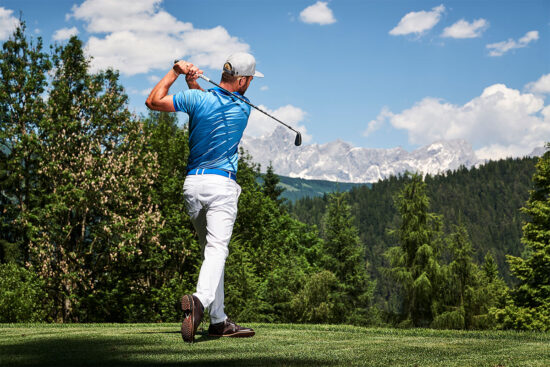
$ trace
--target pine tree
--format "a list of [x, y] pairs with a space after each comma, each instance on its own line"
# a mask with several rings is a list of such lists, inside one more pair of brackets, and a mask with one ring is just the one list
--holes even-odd
[[455, 226], [455, 231], [451, 234], [449, 243], [453, 260], [450, 265], [450, 268], [453, 275], [454, 284], [458, 292], [459, 307], [464, 310], [466, 291], [476, 282], [475, 273], [476, 267], [473, 261], [473, 248], [471, 242], [469, 241], [468, 234], [464, 226], [460, 225], [461, 226]]
[[[340, 315], [340, 321], [345, 321], [357, 324], [369, 322], [372, 294], [374, 285], [370, 282], [367, 270], [367, 264], [364, 247], [360, 241], [354, 219], [352, 215], [347, 193], [334, 193], [329, 196], [328, 205], [323, 222], [323, 242], [321, 263], [325, 269], [333, 273], [340, 284], [342, 297], [336, 301], [344, 302], [346, 311]], [[341, 307], [335, 307], [334, 310], [341, 310]]]
[[498, 267], [494, 259], [494, 258], [490, 252], [487, 252], [484, 259], [483, 267], [483, 271], [485, 275], [489, 282], [492, 282], [498, 278]]
[[281, 199], [280, 196], [284, 191], [284, 189], [278, 186], [280, 180], [278, 176], [274, 172], [273, 167], [271, 161], [269, 165], [268, 165], [266, 174], [263, 175], [263, 191], [265, 195], [269, 197], [279, 205], [283, 203], [284, 199]]
[[402, 311], [403, 325], [428, 326], [433, 320], [433, 307], [441, 298], [439, 292], [441, 284], [440, 254], [441, 224], [441, 218], [435, 214], [429, 212], [429, 201], [426, 191], [426, 186], [420, 175], [413, 175], [409, 182], [403, 188], [396, 198], [396, 205], [401, 217], [401, 223], [398, 229], [391, 232], [398, 237], [400, 245], [390, 248], [385, 254], [391, 264], [387, 272], [403, 288], [403, 302]]
[[444, 276], [442, 277], [445, 285], [443, 293], [444, 297], [440, 302], [434, 314], [434, 320], [430, 326], [438, 328], [461, 329], [466, 329], [470, 328], [474, 316], [478, 308], [475, 301], [476, 294], [481, 284], [481, 273], [478, 267], [473, 261], [473, 256], [474, 250], [468, 234], [464, 225], [453, 225], [453, 232], [447, 237], [448, 249], [450, 250], [451, 260], [449, 265], [443, 267]]
[[40, 37], [35, 44], [25, 36], [26, 24], [22, 21], [9, 39], [3, 43], [0, 55], [0, 217], [0, 262], [11, 260], [20, 262], [29, 261], [28, 246], [29, 228], [23, 217], [39, 203], [39, 195], [36, 191], [37, 187], [36, 179], [38, 167], [40, 163], [40, 134], [44, 121], [46, 105], [42, 96], [47, 86], [47, 72], [52, 68], [49, 56], [42, 51], [42, 41]]
[[519, 285], [513, 290], [505, 308], [497, 311], [496, 315], [501, 327], [508, 328], [545, 331], [550, 330], [550, 184], [550, 144], [547, 144], [547, 151], [539, 160], [536, 165], [536, 171], [533, 177], [533, 188], [530, 192], [529, 198], [525, 206], [522, 210], [528, 217], [528, 221], [524, 224], [522, 242], [527, 246], [523, 257], [507, 256], [512, 274], [519, 280]]

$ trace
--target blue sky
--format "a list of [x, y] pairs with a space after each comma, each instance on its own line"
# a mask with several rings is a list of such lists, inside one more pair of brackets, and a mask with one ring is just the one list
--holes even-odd
[[[122, 83], [130, 96], [130, 108], [138, 113], [145, 112], [144, 102], [147, 92], [170, 68], [173, 58], [183, 58], [196, 63], [210, 78], [217, 79], [225, 57], [233, 51], [249, 51], [255, 55], [258, 68], [266, 77], [254, 80], [247, 94], [253, 102], [303, 131], [306, 144], [321, 144], [340, 139], [359, 147], [389, 148], [401, 146], [408, 150], [442, 139], [466, 139], [481, 158], [497, 158], [527, 154], [550, 139], [550, 1], [541, 0], [427, 1], [292, 0], [264, 1], [88, 0], [84, 1], [0, 0], [0, 42], [6, 38], [21, 10], [30, 35], [41, 36], [46, 44], [63, 43], [70, 34], [77, 34], [83, 41], [96, 69], [114, 67], [120, 70]], [[254, 113], [245, 133], [256, 136], [270, 133], [277, 124]], [[183, 78], [173, 86], [173, 92], [186, 87]]]

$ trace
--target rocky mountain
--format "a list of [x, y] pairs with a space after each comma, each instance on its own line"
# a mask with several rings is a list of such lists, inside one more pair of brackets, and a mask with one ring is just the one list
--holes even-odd
[[294, 177], [342, 182], [364, 183], [377, 181], [407, 171], [434, 174], [458, 168], [462, 165], [469, 167], [481, 163], [468, 143], [463, 140], [439, 141], [427, 146], [408, 152], [402, 148], [380, 149], [355, 147], [344, 141], [338, 140], [324, 144], [314, 144], [297, 147], [294, 144], [295, 135], [283, 127], [278, 127], [270, 136], [256, 137], [243, 136], [242, 145], [251, 154], [255, 161], [261, 164], [263, 171], [272, 162], [275, 172], [280, 175]]

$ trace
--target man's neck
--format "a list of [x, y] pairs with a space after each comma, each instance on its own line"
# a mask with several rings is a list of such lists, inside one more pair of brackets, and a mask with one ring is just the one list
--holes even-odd
[[222, 82], [221, 81], [220, 86], [228, 91], [233, 93], [233, 92], [237, 91], [237, 87], [236, 89], [233, 83], [228, 83]]

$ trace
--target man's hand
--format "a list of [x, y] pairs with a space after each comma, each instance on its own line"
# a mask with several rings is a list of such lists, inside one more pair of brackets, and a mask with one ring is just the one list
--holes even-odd
[[186, 81], [189, 89], [194, 89], [203, 90], [198, 83], [197, 80], [200, 77], [198, 76], [204, 72], [191, 63], [184, 61], [179, 61], [174, 64], [173, 68], [174, 72], [178, 75], [182, 73], [186, 75]]
[[201, 70], [196, 66], [191, 63], [181, 60], [174, 64], [173, 69], [176, 74], [186, 74], [186, 80], [196, 80], [203, 71]]
[[190, 89], [202, 89], [195, 80], [204, 72], [191, 63], [184, 61], [178, 61], [173, 66], [172, 70], [167, 73], [157, 84], [153, 89], [146, 101], [146, 104], [148, 108], [159, 111], [174, 112], [175, 108], [173, 102], [173, 96], [168, 94], [169, 89], [180, 74], [186, 74], [186, 79]]

